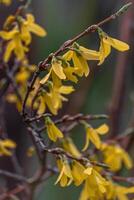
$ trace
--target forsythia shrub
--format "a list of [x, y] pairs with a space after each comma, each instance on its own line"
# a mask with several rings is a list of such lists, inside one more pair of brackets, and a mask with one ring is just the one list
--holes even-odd
[[[37, 66], [30, 63], [27, 55], [30, 50], [30, 46], [33, 34], [40, 37], [45, 37], [47, 34], [46, 30], [37, 24], [33, 14], [28, 13], [27, 9], [29, 1], [24, 5], [20, 7], [15, 14], [9, 16], [6, 20], [0, 33], [0, 39], [2, 56], [2, 65], [5, 72], [6, 76], [1, 79], [0, 86], [1, 91], [6, 83], [10, 82], [11, 88], [7, 88], [3, 96], [7, 102], [15, 104], [22, 117], [33, 142], [33, 146], [30, 146], [27, 151], [27, 156], [38, 155], [40, 161], [40, 168], [33, 178], [20, 178], [19, 185], [22, 182], [22, 188], [13, 194], [7, 192], [6, 197], [15, 197], [19, 199], [18, 194], [27, 188], [23, 183], [26, 182], [29, 188], [36, 188], [48, 176], [55, 174], [59, 174], [55, 183], [62, 187], [67, 187], [73, 184], [77, 187], [83, 185], [79, 200], [128, 200], [129, 194], [134, 193], [134, 185], [121, 184], [120, 182], [130, 182], [127, 176], [123, 178], [118, 175], [120, 170], [125, 167], [128, 170], [133, 167], [133, 162], [130, 156], [119, 141], [118, 137], [110, 139], [108, 135], [110, 128], [106, 123], [101, 124], [97, 127], [92, 126], [91, 120], [108, 119], [107, 115], [95, 115], [97, 116], [79, 114], [75, 116], [66, 115], [55, 121], [52, 115], [57, 115], [62, 106], [64, 101], [68, 101], [67, 96], [75, 90], [74, 85], [78, 84], [79, 78], [88, 76], [90, 72], [90, 61], [97, 61], [99, 66], [103, 64], [105, 60], [110, 54], [112, 48], [122, 52], [129, 50], [129, 45], [124, 42], [114, 38], [103, 31], [100, 27], [104, 23], [91, 26], [79, 35], [64, 43], [56, 52], [51, 54]], [[77, 40], [85, 35], [97, 31], [100, 42], [98, 50], [93, 50], [78, 43]], [[17, 144], [6, 137], [0, 138], [0, 157], [8, 156], [13, 157]], [[83, 128], [83, 133], [85, 136], [85, 143], [83, 140], [83, 149], [80, 150], [74, 143], [71, 137], [70, 133], [74, 126], [79, 126], [80, 124]], [[55, 156], [56, 164], [48, 165], [45, 157], [47, 153]], [[113, 15], [115, 19], [126, 11], [130, 4], [127, 4]], [[2, 0], [0, 3], [10, 6], [13, 1], [7, 0]], [[17, 178], [17, 176], [9, 172], [6, 176]], [[49, 141], [46, 145], [45, 138], [49, 138]], [[107, 22], [111, 20], [111, 17]]]

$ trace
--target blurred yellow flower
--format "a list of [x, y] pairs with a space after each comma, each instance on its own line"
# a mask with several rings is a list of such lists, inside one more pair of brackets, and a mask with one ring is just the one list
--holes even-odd
[[0, 138], [0, 156], [11, 156], [12, 154], [11, 148], [12, 149], [16, 148], [16, 143], [9, 139], [5, 139], [1, 140]]
[[32, 39], [31, 34], [32, 33], [36, 34], [38, 36], [42, 37], [46, 36], [47, 33], [46, 33], [45, 29], [40, 26], [39, 25], [35, 23], [35, 19], [33, 15], [31, 14], [27, 14], [26, 17], [26, 19], [23, 18], [21, 21], [22, 22], [21, 25], [21, 37], [23, 41], [24, 41], [26, 45], [29, 45], [30, 44]]
[[133, 193], [134, 193], [134, 187], [132, 186], [133, 187], [128, 187], [122, 186], [113, 182], [110, 180], [108, 182], [107, 188], [106, 186], [107, 190], [107, 191], [105, 195], [100, 198], [102, 200], [108, 199], [109, 200], [117, 199], [118, 200], [129, 200], [128, 196], [126, 195]]
[[72, 173], [74, 184], [77, 186], [81, 185], [83, 182], [87, 177], [87, 176], [84, 172], [85, 168], [82, 164], [74, 160], [73, 159], [72, 166]]
[[28, 50], [28, 48], [24, 46], [21, 39], [21, 35], [17, 26], [15, 27], [10, 31], [0, 31], [0, 37], [8, 42], [7, 43], [7, 44], [4, 55], [4, 61], [7, 62], [8, 62], [11, 56], [11, 55], [13, 51], [16, 56], [19, 61], [20, 60], [24, 59], [25, 55], [25, 52], [29, 51]]
[[5, 4], [7, 6], [9, 6], [11, 4], [11, 0], [0, 0], [0, 3]]
[[113, 145], [115, 144], [109, 144], [103, 143], [101, 147], [104, 157], [104, 162], [109, 166], [112, 171], [117, 171], [121, 169], [123, 163], [127, 169], [128, 169], [132, 168], [133, 164], [132, 160], [127, 152], [122, 148], [118, 145], [117, 144]]
[[27, 154], [28, 157], [32, 157], [33, 156], [35, 152], [35, 148], [32, 146], [30, 146], [27, 150], [26, 154]]
[[95, 200], [102, 199], [98, 197], [101, 195], [107, 194], [106, 193], [106, 188], [108, 184], [108, 182], [91, 166], [90, 166], [86, 168], [84, 172], [87, 176], [86, 181], [85, 179], [85, 184], [80, 196], [79, 200], [87, 200], [92, 199], [90, 200]]
[[60, 130], [58, 127], [57, 129], [57, 127], [48, 116], [45, 120], [45, 122], [47, 130], [48, 136], [50, 139], [51, 140], [54, 142], [56, 142], [58, 138], [63, 138], [63, 134]]
[[55, 184], [60, 183], [60, 186], [63, 187], [69, 186], [72, 182], [73, 181], [73, 177], [71, 171], [71, 169], [69, 165], [68, 161], [66, 157], [62, 158], [61, 158], [57, 160], [57, 165], [60, 172], [60, 173], [55, 183]]
[[77, 158], [80, 158], [82, 156], [80, 152], [76, 146], [73, 142], [71, 138], [69, 137], [67, 137], [63, 139], [62, 142], [63, 148], [73, 156]]

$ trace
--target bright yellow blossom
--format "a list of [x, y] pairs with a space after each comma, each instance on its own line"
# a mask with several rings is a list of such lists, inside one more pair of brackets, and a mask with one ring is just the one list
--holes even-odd
[[123, 163], [127, 169], [133, 168], [132, 167], [133, 165], [132, 160], [127, 152], [122, 148], [121, 147], [121, 146], [114, 144], [116, 145], [112, 144], [109, 144], [103, 143], [102, 148], [101, 146], [104, 157], [104, 162], [109, 166], [112, 171], [117, 171], [121, 169]]
[[100, 38], [101, 42], [100, 40], [100, 47], [99, 51], [100, 53], [100, 57], [99, 59], [100, 61], [98, 65], [100, 65], [104, 62], [105, 58], [109, 55], [111, 51], [111, 47], [112, 47], [118, 50], [119, 51], [123, 52], [124, 51], [129, 50], [129, 45], [124, 42], [121, 41], [116, 39], [109, 36], [99, 28], [98, 31]]
[[88, 148], [90, 140], [93, 144], [94, 144], [97, 149], [100, 149], [101, 145], [101, 141], [99, 135], [103, 135], [107, 133], [109, 131], [109, 127], [105, 124], [101, 125], [100, 127], [96, 128], [95, 129], [90, 126], [87, 124], [85, 125], [86, 131], [86, 142], [84, 147], [83, 150], [84, 151]]
[[14, 149], [16, 146], [15, 142], [11, 141], [13, 140], [7, 139], [3, 139], [5, 140], [0, 140], [0, 156], [11, 156], [12, 154], [12, 153], [10, 149]]
[[40, 82], [41, 84], [45, 84], [48, 80], [50, 77], [53, 71], [55, 74], [56, 74], [59, 79], [66, 79], [66, 77], [63, 70], [62, 61], [59, 60], [54, 57], [53, 56], [51, 67], [49, 72]]
[[99, 52], [85, 48], [76, 43], [74, 43], [72, 47], [73, 49], [74, 50], [69, 50], [68, 52], [63, 55], [63, 60], [64, 58], [67, 62], [68, 61], [72, 60], [74, 65], [75, 70], [75, 74], [76, 74], [81, 77], [81, 76], [85, 75], [87, 77], [90, 71], [90, 69], [87, 62], [89, 60], [99, 60], [99, 56], [100, 56]]
[[0, 31], [0, 37], [8, 42], [7, 43], [7, 44], [4, 55], [4, 61], [7, 62], [8, 62], [12, 54], [13, 51], [16, 56], [19, 61], [20, 60], [24, 59], [25, 55], [25, 52], [29, 51], [28, 50], [28, 48], [23, 45], [21, 38], [21, 34], [17, 26], [15, 27], [10, 31]]
[[60, 173], [55, 183], [55, 184], [60, 183], [60, 186], [63, 187], [68, 186], [72, 183], [73, 179], [72, 172], [71, 174], [71, 169], [68, 162], [67, 158], [65, 156], [57, 160], [58, 170], [59, 168]]
[[32, 33], [33, 33], [41, 37], [42, 37], [46, 36], [47, 32], [46, 34], [45, 28], [44, 30], [42, 27], [35, 23], [35, 19], [33, 15], [31, 14], [27, 14], [26, 17], [26, 19], [22, 19], [21, 22], [22, 22], [21, 25], [21, 37], [23, 41], [24, 41], [26, 45], [29, 45], [30, 44], [32, 39], [31, 34]]
[[55, 142], [56, 142], [58, 138], [63, 138], [63, 134], [60, 130], [58, 127], [57, 129], [57, 127], [52, 121], [48, 116], [45, 121], [46, 126], [47, 130], [48, 137], [51, 138], [49, 139]]
[[63, 148], [73, 156], [77, 158], [80, 158], [81, 156], [81, 154], [78, 149], [75, 145], [70, 137], [67, 137], [62, 140]]

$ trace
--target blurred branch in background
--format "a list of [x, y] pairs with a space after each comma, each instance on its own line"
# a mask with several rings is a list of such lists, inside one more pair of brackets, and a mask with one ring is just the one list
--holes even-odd
[[[126, 85], [126, 81], [127, 77], [126, 75], [129, 63], [128, 56], [130, 56], [126, 53], [125, 55], [120, 53], [121, 54], [118, 54], [115, 73], [113, 84], [112, 97], [109, 110], [110, 117], [111, 131], [111, 137], [115, 137], [119, 132], [121, 120], [122, 111], [123, 111], [124, 102]], [[120, 38], [124, 41], [127, 41], [129, 44], [131, 40], [131, 37], [133, 37], [132, 32], [132, 27], [134, 17], [132, 8], [127, 14], [123, 16], [121, 23], [119, 25], [120, 34]], [[134, 1], [132, 1], [133, 2], [134, 4]]]

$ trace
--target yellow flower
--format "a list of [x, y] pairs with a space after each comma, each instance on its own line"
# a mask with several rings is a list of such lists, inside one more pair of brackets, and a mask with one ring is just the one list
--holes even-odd
[[5, 4], [7, 6], [9, 6], [11, 4], [11, 0], [0, 0], [0, 3]]
[[113, 182], [110, 180], [108, 182], [109, 184], [107, 186], [107, 191], [105, 195], [100, 198], [102, 200], [108, 199], [109, 200], [117, 199], [118, 200], [129, 200], [128, 196], [126, 195], [133, 193], [134, 193], [134, 187], [132, 186], [133, 187], [128, 187], [122, 186]]
[[0, 156], [11, 156], [12, 155], [12, 151], [11, 153], [10, 149], [14, 149], [16, 146], [15, 142], [11, 141], [13, 140], [7, 139], [3, 139], [5, 140], [0, 140]]
[[130, 199], [126, 196], [129, 194], [134, 193], [134, 187], [125, 187], [117, 185], [115, 186], [116, 194], [116, 198], [119, 200], [128, 200]]
[[83, 150], [84, 151], [88, 148], [90, 140], [93, 144], [94, 144], [97, 149], [100, 149], [101, 145], [101, 141], [99, 135], [103, 135], [107, 133], [109, 131], [109, 127], [105, 124], [104, 124], [99, 127], [95, 129], [90, 126], [87, 124], [85, 125], [86, 131], [86, 142], [84, 147]]
[[50, 70], [48, 74], [40, 81], [41, 84], [45, 84], [48, 80], [50, 77], [53, 71], [55, 73], [58, 78], [63, 80], [67, 78], [66, 77], [63, 70], [62, 61], [59, 60], [54, 57], [53, 57]]
[[88, 176], [84, 173], [85, 167], [83, 165], [78, 162], [74, 160], [72, 164], [72, 172], [73, 180], [75, 185], [78, 186], [83, 183], [83, 182], [86, 178]]
[[62, 144], [63, 144], [63, 148], [73, 156], [77, 158], [80, 158], [81, 156], [81, 154], [75, 145], [70, 137], [65, 137], [67, 138], [63, 139]]
[[24, 46], [23, 45], [23, 44], [21, 40], [21, 35], [17, 26], [10, 31], [0, 31], [0, 37], [7, 41], [8, 41], [5, 51], [4, 56], [4, 61], [7, 62], [8, 62], [11, 56], [11, 55], [13, 51], [16, 56], [18, 60], [22, 60], [25, 56], [25, 52], [29, 51], [28, 50], [28, 48]]
[[35, 20], [33, 15], [31, 14], [27, 14], [26, 17], [26, 19], [22, 19], [21, 22], [22, 22], [21, 25], [21, 34], [22, 40], [26, 43], [24, 44], [28, 45], [30, 44], [32, 39], [31, 34], [32, 33], [33, 33], [41, 37], [47, 36], [46, 35], [47, 33], [46, 32], [42, 27], [35, 23]]
[[84, 172], [87, 176], [86, 181], [85, 179], [85, 184], [80, 196], [79, 200], [87, 200], [91, 199], [92, 200], [97, 200], [102, 198], [98, 198], [101, 196], [105, 194], [106, 194], [106, 188], [108, 184], [108, 183], [95, 169], [91, 166], [89, 166]]
[[55, 184], [60, 183], [60, 186], [63, 187], [68, 186], [72, 183], [73, 179], [72, 172], [71, 174], [71, 169], [68, 162], [67, 158], [65, 156], [57, 160], [58, 170], [59, 168], [60, 173], [55, 183]]
[[50, 92], [44, 92], [41, 97], [39, 97], [41, 101], [41, 103], [39, 107], [39, 111], [38, 114], [40, 114], [44, 112], [45, 111], [44, 109], [46, 108], [45, 104], [46, 104], [50, 111], [55, 115], [57, 114], [58, 110], [62, 107], [62, 103], [63, 101], [67, 101], [67, 97], [66, 99], [63, 95], [67, 95], [73, 92], [74, 90], [75, 89], [71, 86], [68, 86], [62, 85], [55, 80], [55, 81], [53, 82], [57, 84], [54, 84], [50, 82], [48, 83]]
[[48, 136], [50, 139], [51, 140], [54, 142], [56, 142], [58, 138], [63, 138], [63, 134], [62, 133], [52, 121], [48, 116], [45, 121], [46, 126], [47, 130]]
[[78, 78], [76, 77], [75, 72], [76, 71], [74, 67], [73, 67], [68, 64], [68, 65], [66, 68], [65, 66], [63, 70], [67, 80], [69, 80], [76, 83], [78, 82]]
[[103, 31], [103, 30], [99, 28], [98, 31], [100, 38], [101, 42], [100, 40], [100, 50], [99, 48], [100, 55], [100, 59], [99, 59], [100, 61], [98, 65], [100, 65], [104, 62], [105, 58], [109, 55], [111, 51], [111, 47], [112, 47], [118, 50], [118, 51], [122, 51], [121, 52], [129, 50], [129, 45], [121, 41], [116, 39], [109, 36], [104, 32]]
[[87, 77], [90, 71], [90, 69], [87, 62], [89, 60], [99, 60], [99, 52], [85, 48], [76, 43], [74, 43], [72, 47], [73, 49], [74, 50], [70, 50], [65, 54], [63, 56], [63, 60], [64, 58], [67, 62], [68, 61], [72, 60], [74, 65], [75, 70], [75, 74], [76, 74], [81, 77], [81, 76], [85, 75]]
[[104, 157], [104, 162], [109, 166], [112, 171], [117, 171], [121, 169], [122, 165], [123, 163], [127, 169], [133, 168], [132, 167], [133, 165], [132, 160], [127, 152], [122, 148], [118, 145], [107, 144], [104, 143], [102, 146], [102, 150]]

